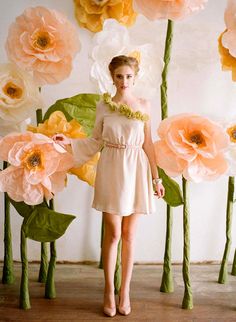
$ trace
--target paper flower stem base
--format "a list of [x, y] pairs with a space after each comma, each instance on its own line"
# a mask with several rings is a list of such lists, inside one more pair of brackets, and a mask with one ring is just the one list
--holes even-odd
[[[45, 297], [50, 299], [55, 298], [56, 298], [55, 279], [54, 277], [56, 262], [56, 242], [54, 241], [50, 243], [50, 260], [47, 273], [47, 276], [45, 288]], [[52, 210], [54, 210], [54, 201], [53, 199], [49, 201], [49, 208]]]
[[[4, 221], [5, 219], [4, 226], [4, 261], [3, 266], [2, 283], [11, 285], [14, 281], [13, 265], [12, 244], [11, 230], [10, 217], [10, 202], [7, 193], [4, 193]], [[3, 170], [7, 168], [7, 162], [4, 161], [3, 166]]]
[[102, 248], [104, 236], [104, 231], [105, 233], [104, 226], [104, 218], [102, 217], [101, 232], [101, 241], [100, 245], [101, 249], [100, 255], [99, 268], [102, 269], [103, 269], [103, 265], [102, 254]]
[[27, 250], [27, 240], [24, 233], [23, 228], [21, 228], [21, 253], [22, 271], [20, 289], [20, 308], [25, 309], [30, 309], [30, 302], [28, 286], [28, 269]]
[[184, 293], [184, 297], [182, 303], [182, 308], [185, 309], [192, 309], [193, 307], [192, 291], [191, 287], [190, 276], [190, 217], [189, 204], [188, 185], [188, 181], [184, 178], [182, 178], [183, 188], [183, 196], [184, 200], [183, 213], [183, 229], [184, 237], [183, 258], [184, 256], [182, 270], [185, 289]]
[[48, 258], [47, 247], [47, 243], [41, 243], [41, 254], [40, 269], [39, 271], [38, 282], [42, 283], [46, 283], [47, 278], [48, 266]]
[[168, 205], [167, 206], [167, 215], [166, 236], [165, 249], [164, 260], [163, 269], [162, 280], [160, 290], [161, 292], [170, 293], [174, 291], [174, 287], [172, 270], [171, 259], [171, 252], [172, 234], [172, 230], [173, 216], [172, 209], [173, 208]]
[[120, 289], [121, 283], [121, 277], [122, 279], [121, 272], [121, 252], [122, 244], [121, 239], [118, 244], [117, 255], [116, 265], [115, 270], [114, 282], [115, 294], [118, 294]]
[[234, 258], [232, 266], [231, 275], [236, 276], [236, 250], [235, 248]]
[[226, 220], [226, 242], [223, 257], [221, 263], [221, 265], [218, 279], [218, 283], [222, 284], [226, 283], [228, 274], [228, 259], [230, 250], [231, 242], [232, 219], [233, 210], [234, 196], [234, 177], [229, 177], [228, 182], [228, 194], [227, 199]]
[[50, 299], [55, 298], [56, 298], [56, 294], [55, 283], [54, 275], [56, 263], [56, 243], [55, 241], [50, 243], [50, 260], [48, 270], [46, 283], [45, 288], [45, 297]]

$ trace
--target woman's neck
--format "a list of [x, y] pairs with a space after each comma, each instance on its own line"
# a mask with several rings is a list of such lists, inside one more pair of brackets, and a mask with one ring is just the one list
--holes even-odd
[[132, 101], [136, 98], [135, 97], [131, 92], [125, 93], [116, 92], [116, 93], [112, 99], [113, 101], [117, 102], [121, 102], [125, 103], [131, 101]]

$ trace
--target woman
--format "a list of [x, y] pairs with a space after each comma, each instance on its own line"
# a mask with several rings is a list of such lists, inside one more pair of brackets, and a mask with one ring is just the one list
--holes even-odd
[[112, 318], [116, 313], [116, 307], [114, 291], [114, 276], [117, 254], [117, 248], [120, 237], [122, 241], [121, 259], [122, 267], [122, 275], [118, 311], [124, 315], [128, 315], [131, 311], [129, 292], [133, 266], [134, 238], [138, 219], [141, 214], [148, 214], [153, 212], [153, 194], [159, 197], [164, 197], [164, 188], [158, 174], [151, 135], [150, 120], [150, 105], [146, 100], [133, 96], [132, 91], [139, 68], [136, 58], [123, 56], [115, 56], [110, 63], [109, 69], [117, 92], [113, 98], [108, 94], [104, 94], [102, 100], [98, 103], [96, 111], [96, 120], [92, 137], [87, 139], [71, 140], [72, 149], [77, 165], [81, 165], [87, 161], [98, 151], [102, 150], [97, 169], [93, 207], [103, 212], [105, 230], [102, 251], [105, 281], [104, 298], [104, 313]]

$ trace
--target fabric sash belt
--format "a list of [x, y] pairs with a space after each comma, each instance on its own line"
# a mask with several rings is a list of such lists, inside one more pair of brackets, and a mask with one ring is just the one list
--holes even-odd
[[134, 148], [142, 148], [142, 145], [141, 144], [137, 145], [123, 144], [117, 143], [113, 143], [105, 141], [104, 142], [104, 146], [106, 147], [110, 147], [119, 149]]

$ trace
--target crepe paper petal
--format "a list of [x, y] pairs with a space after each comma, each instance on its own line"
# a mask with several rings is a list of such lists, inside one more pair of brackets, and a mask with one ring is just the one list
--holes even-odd
[[185, 290], [184, 291], [184, 295], [182, 303], [182, 308], [185, 309], [192, 309], [193, 307], [192, 291], [190, 279], [190, 220], [189, 199], [188, 182], [183, 176], [182, 180], [183, 184], [183, 196], [184, 200], [183, 215], [183, 228], [184, 238], [183, 259], [183, 268], [182, 268], [184, 283]]
[[92, 32], [97, 32], [102, 30], [103, 24], [105, 20], [109, 18], [113, 18], [117, 20], [121, 24], [127, 26], [131, 26], [135, 22], [137, 14], [134, 11], [132, 5], [133, 0], [125, 0], [127, 1], [119, 0], [109, 0], [105, 1], [87, 0], [74, 0], [75, 10], [75, 15], [78, 22], [81, 27], [86, 28]]
[[[13, 284], [15, 277], [14, 279], [13, 265], [12, 244], [11, 228], [10, 217], [10, 201], [8, 196], [7, 193], [4, 193], [4, 258], [2, 276], [2, 283], [5, 284], [9, 284], [7, 285]], [[3, 163], [3, 170], [7, 168], [7, 163], [5, 160]]]
[[42, 6], [26, 8], [23, 13], [19, 16], [16, 19], [10, 26], [6, 43], [6, 49], [9, 59], [21, 68], [33, 73], [33, 77], [39, 86], [47, 84], [56, 84], [67, 78], [71, 74], [73, 60], [80, 48], [80, 44], [76, 28], [68, 20], [65, 15], [55, 10], [50, 10]]
[[146, 16], [149, 20], [164, 19], [177, 20], [182, 19], [203, 9], [207, 0], [172, 0], [168, 1], [164, 0], [134, 0], [134, 10]]
[[228, 260], [230, 249], [230, 247], [232, 240], [231, 232], [232, 228], [232, 217], [233, 213], [234, 193], [234, 177], [229, 177], [228, 182], [228, 194], [227, 199], [226, 220], [226, 240], [224, 252], [222, 260], [218, 279], [218, 283], [223, 284], [225, 284], [227, 280], [228, 272]]

